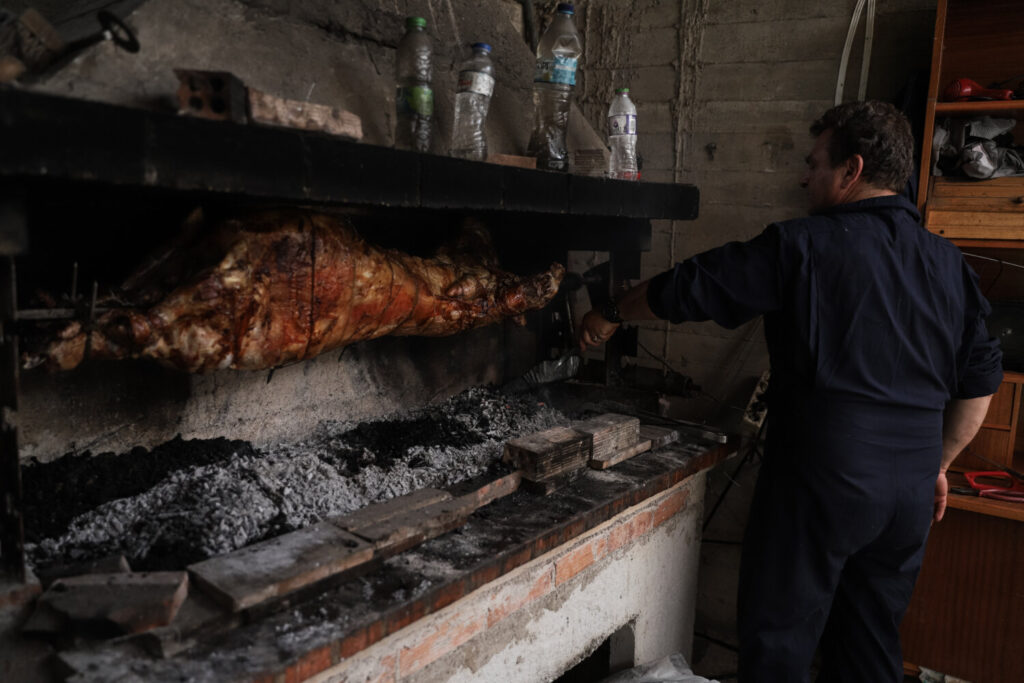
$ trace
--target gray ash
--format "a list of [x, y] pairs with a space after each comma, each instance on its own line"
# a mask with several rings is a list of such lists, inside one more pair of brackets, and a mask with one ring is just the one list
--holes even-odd
[[[136, 570], [170, 570], [338, 515], [426, 487], [446, 488], [481, 475], [499, 473], [502, 449], [506, 440], [565, 422], [565, 416], [530, 397], [508, 396], [492, 389], [474, 388], [433, 407], [364, 424], [325, 422], [306, 440], [259, 449], [245, 442], [176, 440], [153, 450], [153, 454], [174, 452], [161, 471], [139, 450], [94, 458], [72, 457], [24, 467], [27, 497], [38, 502], [26, 517], [27, 554], [36, 569], [123, 553]], [[43, 513], [43, 500], [60, 509], [72, 491], [83, 498], [72, 500], [71, 509]], [[129, 486], [117, 484], [132, 467], [147, 473]], [[103, 492], [90, 499], [82, 488]]]

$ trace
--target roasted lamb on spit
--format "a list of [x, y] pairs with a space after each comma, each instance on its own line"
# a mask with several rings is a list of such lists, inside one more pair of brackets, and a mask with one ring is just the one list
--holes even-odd
[[86, 359], [148, 358], [184, 371], [199, 373], [225, 369], [267, 369], [382, 335], [447, 336], [542, 307], [555, 295], [565, 270], [560, 264], [527, 278], [500, 270], [489, 237], [482, 227], [468, 223], [455, 243], [442, 247], [429, 259], [367, 244], [345, 219], [323, 214], [294, 211], [266, 211], [224, 222], [212, 231], [201, 227], [201, 218], [193, 216], [178, 243], [133, 275], [103, 304], [106, 309], [89, 326], [77, 321], [66, 326], [39, 353], [26, 357], [26, 365], [45, 363], [53, 368], [72, 369]]

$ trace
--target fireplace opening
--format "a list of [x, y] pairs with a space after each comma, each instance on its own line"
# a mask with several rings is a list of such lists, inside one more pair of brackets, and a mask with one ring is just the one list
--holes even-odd
[[599, 645], [593, 652], [554, 681], [554, 683], [591, 683], [634, 666], [635, 655], [635, 629], [633, 623], [628, 623], [613, 633]]

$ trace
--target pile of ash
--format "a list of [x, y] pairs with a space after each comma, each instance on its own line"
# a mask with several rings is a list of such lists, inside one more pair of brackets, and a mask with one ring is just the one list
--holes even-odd
[[308, 439], [259, 449], [246, 442], [224, 440], [171, 441], [148, 452], [140, 448], [123, 454], [67, 455], [52, 462], [24, 466], [26, 549], [30, 564], [38, 570], [123, 554], [135, 570], [170, 570], [339, 515], [425, 487], [445, 488], [486, 473], [500, 474], [503, 445], [508, 439], [567, 422], [564, 415], [529, 396], [509, 396], [491, 388], [472, 388], [438, 405], [377, 421], [360, 424], [325, 422]]

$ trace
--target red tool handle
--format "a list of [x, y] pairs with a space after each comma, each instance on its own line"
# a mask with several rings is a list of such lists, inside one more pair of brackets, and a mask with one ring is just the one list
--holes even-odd
[[[1012, 490], [1014, 487], [1014, 482], [1012, 478], [1008, 473], [1001, 471], [977, 471], [973, 472], [965, 472], [964, 475], [971, 487], [980, 491], [1003, 490]], [[979, 483], [977, 479], [992, 479], [1001, 480], [997, 483]], [[1006, 484], [1001, 483], [1005, 480]]]
[[961, 101], [973, 98], [977, 98], [997, 100], [1010, 100], [1013, 96], [1013, 90], [1005, 89], [993, 89], [985, 88], [973, 80], [965, 78], [960, 78], [952, 81], [943, 92], [942, 99], [946, 101]]

